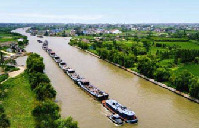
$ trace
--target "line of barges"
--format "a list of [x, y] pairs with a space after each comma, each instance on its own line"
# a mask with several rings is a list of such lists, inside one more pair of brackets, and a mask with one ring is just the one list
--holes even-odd
[[[101, 102], [104, 107], [110, 111], [113, 115], [108, 116], [109, 119], [113, 121], [113, 123], [119, 124], [120, 125], [122, 124], [120, 120], [124, 121], [127, 123], [137, 123], [138, 121], [138, 120], [134, 112], [128, 109], [120, 104], [115, 100], [109, 99], [109, 94], [103, 91], [102, 91], [93, 85], [86, 79], [77, 74], [74, 69], [71, 68], [67, 66], [67, 63], [62, 60], [52, 49], [48, 48], [48, 42], [49, 41], [45, 40], [42, 45], [42, 49], [46, 51], [53, 59], [64, 72], [65, 73], [73, 80], [75, 84], [77, 84], [80, 88], [91, 96], [95, 99]], [[39, 40], [38, 42], [40, 43]]]
[[74, 82], [75, 83], [83, 90], [88, 93], [88, 94], [96, 99], [96, 100], [100, 101], [107, 100], [109, 96], [109, 94], [103, 91], [102, 91], [90, 83], [89, 81], [82, 77], [77, 74], [74, 69], [71, 68], [67, 66], [67, 63], [61, 60], [61, 59], [55, 52], [54, 53], [52, 49], [48, 48], [48, 41], [45, 40], [43, 43], [42, 48], [44, 50], [49, 54], [58, 65]]

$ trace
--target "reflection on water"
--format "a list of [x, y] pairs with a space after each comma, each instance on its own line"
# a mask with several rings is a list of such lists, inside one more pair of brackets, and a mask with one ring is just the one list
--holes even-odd
[[[88, 54], [80, 50], [75, 48], [68, 45], [69, 38], [53, 37], [44, 37], [42, 40], [48, 39], [49, 43], [49, 47], [53, 49], [69, 66], [75, 69], [77, 73], [86, 78], [90, 80], [90, 82], [102, 90], [108, 92], [111, 98], [115, 99], [122, 104], [126, 106], [135, 112], [139, 120], [139, 124], [126, 124], [121, 127], [128, 128], [169, 128], [199, 128], [199, 105], [195, 103], [189, 101], [173, 93], [138, 77], [130, 73], [116, 67], [110, 64]], [[79, 124], [81, 128], [112, 128], [116, 127], [106, 116], [109, 112], [104, 108], [102, 106], [99, 102], [94, 100], [84, 92], [75, 85], [72, 80], [67, 77], [57, 65], [48, 55], [47, 53], [42, 50], [41, 45], [35, 41], [39, 38], [30, 36], [23, 31], [22, 29], [18, 29], [17, 31], [28, 36], [30, 43], [27, 47], [26, 50], [30, 52], [36, 52], [40, 54], [44, 58], [44, 62], [46, 66], [46, 72], [50, 79], [57, 92], [57, 100], [58, 100], [62, 110], [61, 112], [63, 117], [71, 116], [78, 120]]]

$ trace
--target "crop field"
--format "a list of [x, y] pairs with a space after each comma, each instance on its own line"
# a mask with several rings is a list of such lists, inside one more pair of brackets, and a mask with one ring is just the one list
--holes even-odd
[[12, 35], [13, 34], [10, 34], [0, 33], [0, 43], [8, 42], [13, 41], [17, 41], [17, 37]]
[[186, 70], [187, 70], [193, 74], [193, 75], [198, 76], [199, 76], [199, 65], [197, 64], [183, 64], [185, 65], [180, 65], [178, 69], [177, 68], [175, 72], [178, 74], [183, 71]]
[[155, 42], [158, 43], [166, 44], [168, 46], [172, 46], [177, 45], [175, 46], [180, 46], [181, 49], [194, 49], [199, 50], [199, 45], [195, 43], [190, 41], [191, 42]]

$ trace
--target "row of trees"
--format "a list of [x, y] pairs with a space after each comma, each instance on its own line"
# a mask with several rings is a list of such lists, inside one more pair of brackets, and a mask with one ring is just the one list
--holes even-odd
[[173, 85], [175, 85], [177, 90], [184, 92], [188, 92], [191, 96], [199, 99], [199, 78], [195, 76], [189, 72], [187, 71], [183, 71], [185, 72], [182, 72], [176, 76], [174, 75], [172, 76], [170, 80]]
[[180, 61], [184, 63], [189, 62], [197, 61], [197, 59], [199, 56], [199, 50], [195, 50], [185, 49], [178, 49], [176, 53], [175, 58], [182, 60]]
[[[118, 43], [115, 41], [110, 41], [105, 43], [101, 41], [97, 42], [95, 40], [92, 44], [85, 43], [79, 40], [73, 40], [71, 44], [72, 45], [76, 45], [82, 48], [83, 49], [95, 51], [95, 53], [101, 57], [101, 59], [106, 59], [110, 61], [118, 64], [127, 68], [129, 68], [136, 67], [138, 72], [150, 78], [152, 78], [158, 81], [163, 82], [170, 82], [177, 90], [182, 91], [189, 93], [190, 93], [191, 96], [198, 98], [199, 93], [197, 84], [195, 84], [192, 82], [198, 78], [190, 79], [189, 81], [189, 85], [181, 80], [181, 78], [184, 80], [182, 75], [175, 76], [175, 73], [169, 69], [170, 67], [162, 65], [158, 63], [159, 60], [170, 59], [174, 59], [174, 65], [179, 63], [180, 62], [192, 62], [199, 63], [199, 54], [198, 50], [187, 50], [179, 49], [175, 46], [171, 47], [170, 50], [158, 51], [157, 50], [156, 56], [153, 56], [149, 54], [147, 56], [147, 48], [149, 52], [150, 47], [152, 44], [148, 41], [143, 41], [143, 45], [138, 43], [132, 44], [132, 46], [131, 47], [127, 47], [124, 43]], [[156, 43], [156, 45], [163, 47], [163, 45], [160, 45]]]
[[32, 112], [33, 116], [35, 117], [36, 125], [37, 128], [78, 128], [78, 125], [76, 121], [72, 121], [74, 120], [70, 117], [69, 117], [66, 119], [61, 119], [61, 116], [59, 112], [60, 109], [58, 105], [54, 102], [53, 102], [56, 96], [56, 92], [52, 86], [50, 80], [47, 75], [43, 72], [45, 68], [45, 66], [43, 62], [43, 58], [38, 55], [39, 54], [33, 53], [28, 58], [26, 64], [27, 62], [27, 68], [26, 72], [28, 75], [31, 88], [35, 93], [38, 101], [39, 101], [36, 106]]

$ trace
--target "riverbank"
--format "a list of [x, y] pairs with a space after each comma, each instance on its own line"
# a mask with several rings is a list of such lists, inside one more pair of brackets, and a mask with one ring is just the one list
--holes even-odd
[[[17, 76], [14, 78], [10, 78], [2, 84], [7, 91], [6, 96], [3, 101], [3, 103], [2, 103], [5, 109], [7, 116], [11, 123], [11, 128], [15, 128], [16, 126], [22, 128], [34, 128], [35, 126], [35, 122], [33, 117], [31, 113], [32, 110], [34, 109], [36, 100], [35, 95], [32, 91], [31, 91], [29, 82], [27, 77], [25, 73], [24, 73]], [[15, 74], [11, 76], [13, 77], [21, 72], [21, 71]]]
[[[181, 96], [189, 100], [199, 104], [199, 99], [194, 98], [187, 94], [176, 90], [177, 89], [167, 86], [167, 85], [160, 82], [156, 81], [153, 79], [151, 79], [137, 72], [133, 71], [130, 69], [124, 67], [118, 64], [111, 62], [110, 61], [106, 59], [105, 61], [114, 65], [120, 68], [125, 70], [126, 71], [131, 73], [144, 79], [152, 83], [168, 90], [175, 93], [176, 94]], [[97, 55], [87, 50], [81, 49], [81, 48], [77, 46], [72, 46], [74, 47], [84, 51], [95, 57], [99, 58], [100, 60], [100, 56]]]

